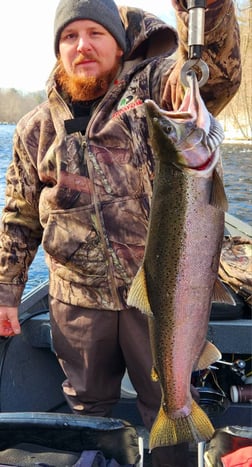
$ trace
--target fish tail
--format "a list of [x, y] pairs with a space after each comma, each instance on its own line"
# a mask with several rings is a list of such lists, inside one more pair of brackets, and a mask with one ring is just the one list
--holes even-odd
[[167, 415], [162, 406], [160, 408], [159, 412], [150, 432], [149, 445], [150, 450], [159, 447], [179, 444], [184, 442], [195, 443], [209, 440], [212, 436], [214, 432], [214, 429], [207, 415], [193, 399], [191, 413], [187, 416], [173, 419]]

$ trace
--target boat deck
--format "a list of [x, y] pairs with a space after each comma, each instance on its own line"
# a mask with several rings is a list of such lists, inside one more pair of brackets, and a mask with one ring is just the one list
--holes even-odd
[[[64, 376], [52, 348], [48, 307], [48, 285], [46, 281], [24, 297], [19, 309], [22, 325], [22, 334], [1, 343], [0, 350], [1, 371], [0, 388], [0, 412], [27, 412], [70, 413], [60, 387]], [[216, 345], [225, 357], [232, 359], [234, 355], [241, 358], [252, 354], [252, 325], [251, 310], [238, 319], [211, 319], [208, 328], [208, 339]], [[230, 425], [252, 426], [252, 404], [248, 402], [244, 403], [234, 403], [230, 401], [226, 404], [218, 400], [214, 400], [204, 407], [216, 429]], [[122, 386], [122, 398], [113, 410], [113, 417], [128, 421], [137, 428], [138, 433], [144, 439], [144, 467], [151, 467], [151, 459], [148, 453], [148, 434], [143, 426], [136, 404], [135, 395], [131, 393], [131, 389], [126, 388], [126, 396], [123, 392]], [[252, 238], [252, 228], [230, 216], [226, 216], [226, 234], [231, 235], [241, 235]], [[190, 467], [198, 467], [198, 455], [196, 446], [191, 446], [190, 453]]]

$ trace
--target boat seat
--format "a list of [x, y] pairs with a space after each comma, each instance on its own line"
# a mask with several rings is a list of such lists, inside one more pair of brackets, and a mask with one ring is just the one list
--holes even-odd
[[[247, 467], [251, 466], [252, 456], [252, 428], [244, 426], [227, 426], [225, 427], [216, 429], [211, 439], [207, 444], [203, 442], [198, 444], [198, 467], [217, 467], [223, 465], [222, 460], [227, 455], [231, 456], [234, 452], [247, 447], [246, 455], [248, 456], [248, 462], [244, 463], [238, 463]], [[231, 465], [238, 465], [236, 461]]]
[[[3, 465], [11, 460], [12, 464], [21, 467], [34, 465], [43, 462], [39, 465], [68, 466], [73, 466], [85, 451], [99, 451], [108, 460], [114, 459], [120, 465], [129, 465], [139, 467], [143, 467], [143, 443], [136, 430], [131, 424], [123, 420], [111, 418], [100, 417], [80, 416], [73, 414], [65, 414], [26, 412], [28, 413], [0, 413], [0, 464]], [[33, 462], [29, 463], [32, 458]]]

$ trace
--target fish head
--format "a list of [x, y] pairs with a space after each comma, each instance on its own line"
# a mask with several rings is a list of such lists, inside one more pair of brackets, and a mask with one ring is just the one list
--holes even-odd
[[145, 100], [146, 116], [149, 130], [150, 140], [156, 157], [161, 161], [168, 164], [172, 163], [178, 168], [182, 170], [186, 170], [200, 171], [202, 177], [212, 171], [216, 165], [219, 159], [219, 153], [218, 148], [224, 138], [224, 134], [221, 126], [217, 120], [209, 113], [200, 94], [197, 77], [194, 72], [189, 72], [188, 77], [189, 86], [186, 90], [184, 98], [180, 108], [176, 111], [167, 111], [161, 108], [152, 100]]

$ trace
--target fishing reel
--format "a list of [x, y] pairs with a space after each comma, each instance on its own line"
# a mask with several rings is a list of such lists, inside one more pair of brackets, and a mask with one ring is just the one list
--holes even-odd
[[[223, 360], [219, 360], [218, 363], [220, 364], [229, 366], [231, 370], [232, 371], [242, 380], [240, 381], [245, 381], [246, 379], [246, 361], [242, 359], [237, 359], [232, 362], [230, 362]], [[212, 366], [212, 368], [218, 369], [218, 367], [216, 367]]]

